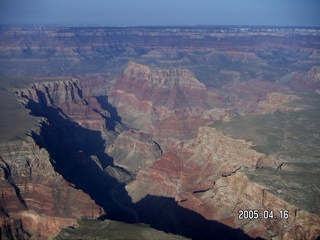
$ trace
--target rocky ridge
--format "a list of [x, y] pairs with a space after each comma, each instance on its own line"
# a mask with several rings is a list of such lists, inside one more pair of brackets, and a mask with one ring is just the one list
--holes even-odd
[[[142, 132], [130, 130], [124, 131], [119, 134], [113, 130], [105, 128], [101, 128], [107, 133], [104, 135], [97, 131], [96, 124], [79, 124], [79, 120], [73, 109], [82, 110], [84, 109], [90, 114], [98, 113], [103, 110], [95, 106], [96, 111], [90, 110], [92, 106], [85, 96], [81, 96], [81, 91], [75, 91], [80, 94], [74, 94], [70, 97], [52, 98], [55, 94], [52, 88], [61, 90], [63, 95], [68, 96], [63, 91], [69, 91], [67, 86], [72, 87], [79, 87], [78, 82], [73, 80], [69, 83], [57, 82], [53, 84], [44, 83], [36, 85], [32, 85], [31, 88], [35, 88], [34, 92], [28, 89], [15, 90], [20, 102], [30, 109], [32, 114], [48, 118], [41, 123], [41, 130], [39, 133], [31, 132], [32, 137], [34, 138], [38, 145], [46, 147], [50, 153], [52, 165], [69, 181], [71, 186], [78, 187], [89, 193], [98, 204], [103, 206], [107, 211], [108, 216], [115, 218], [121, 216], [128, 221], [138, 222], [139, 216], [135, 210], [140, 203], [133, 204], [126, 201], [126, 192], [122, 192], [122, 182], [130, 181], [123, 169], [133, 173], [132, 177], [142, 169], [153, 165], [161, 158], [162, 152], [159, 145], [152, 139], [151, 135]], [[236, 231], [231, 231], [223, 225], [216, 223], [214, 224], [223, 229], [223, 234], [243, 234]], [[179, 234], [185, 229], [184, 223], [179, 225], [169, 230]], [[191, 216], [195, 215], [201, 220], [200, 224], [209, 222], [192, 211], [190, 211]], [[195, 232], [196, 228], [186, 236], [195, 236], [201, 232]], [[107, 152], [113, 157], [114, 162], [109, 162]], [[37, 229], [30, 233], [34, 236], [40, 230]], [[185, 212], [185, 209], [177, 207], [177, 211]], [[86, 121], [88, 116], [79, 119]], [[111, 136], [103, 140], [102, 136]], [[164, 227], [167, 223], [160, 221]], [[175, 221], [175, 218], [169, 221]]]
[[292, 94], [270, 93], [268, 93], [267, 98], [264, 100], [259, 102], [258, 105], [256, 112], [258, 114], [265, 114], [277, 111], [297, 111], [302, 110], [302, 108], [296, 107], [291, 107], [285, 104], [294, 100], [297, 100], [302, 99], [296, 95]]
[[[261, 193], [255, 194], [263, 188], [262, 195], [268, 194], [264, 186], [249, 181], [242, 171], [246, 168], [253, 169], [269, 166], [276, 168], [283, 162], [281, 159], [265, 155], [252, 149], [252, 143], [231, 138], [212, 128], [203, 126], [219, 119], [226, 119], [237, 112], [254, 112], [258, 114], [276, 111], [289, 111], [294, 110], [285, 104], [298, 99], [296, 95], [286, 93], [290, 91], [286, 87], [282, 87], [279, 92], [278, 84], [254, 80], [249, 83], [236, 84], [224, 89], [223, 95], [214, 89], [208, 89], [196, 79], [190, 71], [182, 69], [168, 70], [156, 70], [144, 65], [131, 62], [120, 77], [115, 80], [110, 92], [110, 101], [115, 107], [119, 119], [137, 130], [126, 130], [121, 124], [114, 121], [111, 115], [99, 102], [99, 97], [90, 92], [90, 84], [88, 80], [72, 79], [66, 82], [53, 82], [33, 84], [27, 89], [15, 89], [20, 102], [30, 109], [31, 113], [48, 118], [48, 123], [42, 123], [48, 128], [58, 120], [62, 124], [75, 124], [80, 127], [98, 133], [102, 138], [102, 147], [95, 149], [93, 144], [80, 139], [91, 138], [91, 133], [79, 132], [64, 143], [69, 144], [69, 140], [78, 144], [79, 160], [86, 164], [91, 161], [96, 167], [123, 182], [134, 181], [125, 186], [134, 204], [138, 204], [150, 195], [173, 198], [179, 206], [194, 211], [207, 219], [221, 222], [233, 228], [241, 228], [252, 237], [263, 237], [268, 238], [274, 234], [279, 237], [290, 235], [283, 224], [273, 225], [267, 221], [258, 221], [249, 225], [236, 218], [236, 213], [241, 209], [264, 209]], [[290, 231], [296, 232], [301, 227], [305, 233], [314, 236], [318, 232], [310, 225], [311, 219], [318, 221], [316, 216], [305, 212], [299, 221], [308, 223], [297, 226], [295, 222], [290, 222]], [[292, 212], [298, 212], [297, 208], [272, 194], [273, 203], [278, 201]], [[106, 164], [102, 151], [112, 158], [116, 167]], [[61, 172], [66, 168], [77, 168], [79, 163], [62, 164]], [[117, 193], [117, 184], [110, 192], [112, 200]], [[239, 95], [246, 87], [247, 99]], [[127, 209], [122, 203], [116, 202], [120, 208]], [[262, 229], [264, 224], [271, 224], [267, 230]], [[94, 81], [94, 88], [103, 83]], [[233, 103], [240, 96], [243, 102]], [[89, 154], [91, 158], [86, 158], [83, 154]], [[66, 151], [65, 157], [72, 157]], [[240, 89], [232, 91], [236, 86]], [[97, 151], [102, 153], [95, 156]], [[235, 196], [230, 198], [232, 192]], [[84, 85], [85, 91], [81, 90]]]
[[[15, 92], [20, 98], [20, 102], [25, 105], [35, 103], [39, 105], [39, 107], [52, 107], [57, 109], [63, 117], [70, 118], [81, 126], [94, 130], [99, 130], [104, 133], [105, 129], [105, 121], [99, 113], [93, 110], [100, 107], [95, 98], [89, 98], [85, 100], [82, 95], [82, 92], [79, 86], [79, 81], [76, 79], [72, 79], [68, 81], [37, 83], [31, 84], [30, 88], [26, 89], [16, 89]], [[43, 111], [43, 109], [39, 109], [38, 111]]]
[[197, 80], [190, 71], [184, 69], [166, 70], [155, 70], [151, 69], [147, 66], [131, 62], [125, 70], [123, 75], [116, 80], [110, 94], [110, 101], [117, 109], [124, 122], [130, 126], [143, 131], [149, 134], [166, 149], [169, 143], [163, 143], [164, 139], [174, 142], [189, 139], [195, 136], [198, 127], [214, 120], [229, 116], [232, 112], [232, 108], [223, 109], [227, 106], [226, 101], [219, 93], [212, 89], [206, 89], [204, 85]]
[[[90, 138], [98, 134], [110, 142], [114, 141], [116, 134], [113, 130], [108, 131], [106, 122], [109, 117], [108, 112], [102, 109], [96, 98], [83, 95], [79, 81], [75, 78], [68, 81], [59, 81], [30, 84], [30, 88], [20, 89], [14, 89], [18, 101], [25, 106], [29, 113], [42, 117], [34, 128], [28, 132], [29, 137], [14, 142], [2, 143], [0, 154], [2, 159], [3, 178], [7, 183], [3, 186], [2, 205], [5, 213], [2, 224], [7, 230], [2, 232], [7, 236], [19, 239], [22, 235], [15, 235], [15, 221], [20, 221], [20, 233], [25, 231], [26, 236], [41, 239], [47, 238], [58, 233], [61, 228], [75, 224], [80, 217], [91, 218], [97, 218], [104, 214], [105, 210], [94, 202], [88, 194], [76, 189], [72, 181], [66, 179], [65, 173], [67, 165], [71, 170], [81, 164], [88, 164], [99, 168], [103, 167], [95, 155], [97, 150], [94, 143], [90, 142]], [[74, 154], [71, 144], [77, 145], [80, 149]], [[91, 153], [83, 152], [86, 148], [91, 149]], [[72, 161], [72, 157], [77, 158], [77, 162]], [[58, 154], [53, 154], [56, 150]]]
[[39, 148], [32, 137], [27, 137], [23, 139], [0, 144], [1, 162], [1, 218], [0, 223], [2, 227], [1, 237], [5, 239], [27, 239], [31, 237], [39, 239], [46, 239], [58, 233], [61, 228], [75, 224], [78, 218], [82, 217], [91, 218], [96, 218], [103, 214], [104, 210], [99, 206], [84, 192], [76, 189], [59, 174], [55, 170], [52, 165], [52, 160], [47, 151], [43, 148]]
[[[277, 239], [316, 239], [319, 232], [318, 197], [312, 199], [313, 207], [305, 207], [300, 204], [311, 205], [305, 200], [309, 190], [317, 193], [316, 146], [318, 137], [316, 133], [294, 150], [295, 157], [299, 159], [303, 146], [305, 152], [312, 152], [309, 159], [307, 153], [303, 168], [311, 169], [316, 173], [310, 174], [296, 169], [300, 163], [289, 164], [282, 154], [269, 156], [255, 150], [255, 143], [234, 139], [204, 125], [217, 121], [226, 121], [235, 115], [266, 114], [274, 112], [297, 111], [303, 104], [296, 105], [303, 93], [311, 96], [320, 89], [318, 78], [319, 55], [319, 33], [318, 29], [240, 28], [63, 28], [9, 28], [1, 27], [0, 76], [24, 76], [45, 75], [77, 74], [83, 76], [65, 81], [34, 83], [29, 88], [15, 89], [19, 101], [35, 115], [46, 118], [40, 121], [40, 129], [31, 130], [27, 139], [35, 149], [46, 149], [51, 166], [72, 190], [62, 190], [60, 199], [67, 212], [70, 204], [63, 191], [79, 193], [92, 196], [82, 204], [93, 209], [98, 205], [90, 206], [91, 198], [104, 209], [111, 218], [131, 222], [142, 221], [163, 230], [195, 238], [201, 236], [210, 239], [217, 234], [230, 233], [231, 239], [247, 239], [242, 230], [250, 236]], [[15, 164], [15, 157], [12, 153], [1, 165], [2, 176], [5, 188], [1, 204], [11, 211], [10, 215], [1, 207], [3, 221], [1, 232], [14, 236], [32, 237], [42, 231], [42, 223], [46, 223], [45, 216], [50, 216], [49, 222], [66, 222], [54, 226], [48, 225], [53, 232], [69, 221], [63, 214], [54, 217], [55, 202], [43, 203], [29, 197], [33, 189], [41, 195], [49, 198], [47, 180], [41, 177], [41, 189], [28, 187], [28, 194], [20, 190], [20, 179], [12, 181], [8, 174], [12, 172], [6, 164], [17, 166], [19, 174], [26, 176], [25, 169], [38, 176], [38, 168], [29, 162], [19, 165]], [[291, 218], [281, 221], [273, 219], [239, 220], [236, 215], [240, 209], [267, 209], [275, 211], [288, 210]], [[267, 131], [262, 142], [278, 142], [277, 137]], [[22, 211], [25, 201], [31, 206], [33, 213], [28, 210], [16, 218], [11, 217]], [[308, 125], [308, 120], [302, 113], [295, 123], [302, 121], [312, 130], [314, 126]], [[287, 181], [288, 169], [293, 171], [295, 181]], [[288, 135], [283, 130], [284, 138], [300, 136], [298, 131]], [[10, 198], [19, 207], [11, 206], [6, 196]], [[312, 117], [317, 116], [318, 110], [311, 108]], [[75, 218], [88, 212], [78, 213], [73, 209]], [[130, 197], [123, 187], [135, 178], [127, 187]], [[291, 193], [298, 193], [294, 197], [298, 201], [292, 201]], [[6, 147], [0, 153], [6, 157]], [[53, 189], [58, 187], [49, 181]], [[219, 226], [215, 220], [225, 224]], [[15, 147], [12, 152], [21, 151]], [[132, 205], [130, 196], [136, 202]]]
[[110, 145], [106, 148], [106, 152], [113, 158], [116, 165], [121, 167], [133, 173], [137, 173], [140, 168], [145, 167], [150, 167], [154, 162], [160, 158], [162, 152], [159, 146], [154, 142], [150, 136], [142, 132], [138, 132], [131, 130], [120, 133], [114, 143]]
[[[226, 137], [221, 132], [209, 127], [200, 127], [198, 137], [185, 143], [179, 148], [162, 155], [161, 159], [153, 164], [150, 168], [141, 169], [138, 173], [135, 181], [125, 187], [134, 201], [138, 201], [148, 194], [173, 197], [180, 206], [198, 212], [207, 219], [214, 219], [234, 228], [241, 228], [252, 237], [262, 237], [268, 239], [273, 236], [277, 239], [289, 239], [297, 234], [306, 238], [315, 239], [319, 233], [320, 229], [316, 227], [320, 220], [319, 216], [305, 211], [283, 200], [269, 191], [267, 186], [251, 182], [245, 174], [245, 169], [254, 169], [269, 166], [275, 168], [281, 163], [281, 159], [274, 158], [250, 149], [252, 143]], [[240, 210], [253, 209], [258, 210], [261, 215], [265, 209], [272, 210], [278, 215], [280, 210], [287, 210], [291, 213], [288, 221], [271, 219], [242, 220], [237, 217]], [[196, 172], [202, 174], [194, 174]]]

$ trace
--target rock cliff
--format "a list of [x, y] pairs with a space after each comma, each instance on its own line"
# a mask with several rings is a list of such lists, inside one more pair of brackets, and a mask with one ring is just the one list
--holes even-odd
[[67, 81], [58, 81], [37, 83], [31, 84], [29, 88], [19, 89], [14, 90], [19, 102], [26, 106], [26, 107], [31, 114], [38, 116], [46, 117], [54, 115], [52, 112], [56, 112], [59, 118], [70, 121], [77, 124], [82, 128], [94, 131], [98, 131], [102, 137], [108, 144], [113, 142], [116, 137], [116, 134], [122, 131], [123, 127], [112, 119], [108, 110], [102, 108], [97, 98], [91, 95], [88, 87], [84, 83], [85, 92], [82, 91], [81, 81], [77, 79], [71, 79]]
[[3, 143], [0, 144], [1, 168], [1, 221], [1, 238], [18, 239], [27, 239], [31, 237], [34, 239], [46, 239], [58, 233], [61, 228], [75, 224], [78, 218], [82, 217], [89, 218], [96, 218], [103, 214], [104, 210], [100, 207], [84, 192], [76, 189], [59, 174], [55, 170], [52, 165], [52, 160], [45, 148], [39, 148], [31, 136], [24, 139]]
[[316, 66], [312, 67], [310, 71], [309, 70], [308, 74], [314, 81], [319, 82], [320, 80], [320, 68], [319, 66]]
[[212, 89], [208, 89], [201, 83], [197, 80], [189, 70], [183, 69], [156, 70], [144, 65], [131, 62], [129, 63], [122, 76], [118, 78], [112, 88], [110, 101], [118, 110], [124, 122], [130, 126], [148, 133], [165, 148], [169, 146], [167, 141], [175, 142], [192, 138], [196, 135], [198, 127], [210, 121], [217, 120], [230, 115], [232, 110], [227, 107], [226, 100], [216, 91]]
[[[234, 228], [241, 228], [252, 237], [262, 237], [267, 239], [278, 236], [274, 239], [290, 239], [297, 231], [306, 238], [315, 239], [320, 230], [316, 226], [320, 220], [319, 216], [302, 210], [271, 193], [267, 186], [250, 181], [244, 172], [248, 169], [253, 169], [269, 166], [274, 168], [280, 164], [281, 159], [277, 159], [255, 151], [251, 149], [251, 143], [226, 137], [221, 132], [209, 127], [200, 127], [198, 136], [194, 139], [184, 143], [178, 148], [162, 155], [160, 160], [154, 163], [152, 167], [141, 169], [138, 173], [135, 181], [125, 187], [135, 203], [149, 194], [160, 196], [173, 197], [180, 206], [198, 212], [208, 220], [217, 220]], [[247, 210], [249, 209], [258, 210], [262, 216], [264, 210], [271, 210], [278, 215], [278, 220], [272, 219], [243, 220], [238, 218], [240, 210]], [[279, 220], [279, 210], [286, 210], [290, 212], [290, 220]]]
[[[294, 239], [298, 236], [302, 239], [315, 239], [320, 235], [319, 223], [320, 219], [317, 215], [300, 209], [276, 196], [268, 191], [268, 186], [256, 184], [249, 181], [246, 175], [240, 171], [225, 178], [220, 178], [216, 183], [214, 187], [203, 194], [200, 198], [205, 203], [203, 207], [207, 217], [213, 217], [220, 219], [221, 222], [232, 226], [241, 228], [252, 237], [261, 237], [267, 239], [271, 238], [276, 239]], [[252, 220], [239, 219], [239, 210], [259, 210], [260, 218]], [[263, 213], [266, 210], [273, 213], [275, 218], [264, 219]], [[280, 212], [288, 211], [288, 219], [284, 219]]]
[[30, 88], [22, 89], [16, 89], [15, 92], [20, 98], [21, 103], [26, 104], [38, 104], [38, 109], [33, 108], [33, 111], [43, 112], [45, 108], [50, 107], [57, 109], [63, 117], [70, 118], [81, 126], [94, 130], [100, 130], [102, 133], [105, 129], [105, 121], [101, 115], [102, 111], [99, 104], [95, 98], [84, 99], [82, 95], [82, 91], [79, 86], [79, 82], [76, 78], [69, 81], [38, 83], [31, 84]]
[[[117, 216], [115, 209], [121, 210], [123, 218], [138, 221], [140, 214], [144, 221], [154, 224], [152, 219], [144, 216], [145, 208], [142, 203], [151, 196], [162, 198], [173, 198], [177, 206], [191, 211], [209, 221], [216, 221], [232, 228], [240, 229], [251, 237], [269, 238], [276, 235], [279, 239], [287, 239], [296, 234], [301, 234], [305, 237], [314, 238], [319, 232], [315, 224], [320, 220], [318, 216], [301, 209], [275, 194], [263, 184], [251, 180], [246, 173], [246, 169], [253, 170], [265, 167], [275, 169], [282, 165], [283, 161], [280, 157], [271, 156], [252, 150], [253, 143], [228, 137], [211, 127], [202, 126], [218, 120], [226, 119], [237, 113], [265, 114], [270, 112], [300, 110], [287, 105], [291, 101], [301, 99], [276, 83], [268, 83], [258, 80], [226, 86], [219, 91], [207, 87], [198, 81], [190, 71], [185, 69], [153, 69], [145, 65], [130, 62], [122, 75], [115, 80], [108, 97], [103, 97], [98, 90], [103, 81], [85, 79], [31, 84], [30, 88], [14, 90], [20, 102], [26, 106], [32, 114], [48, 118], [41, 123], [42, 131], [32, 135], [39, 145], [46, 146], [56, 170], [82, 187], [97, 202], [110, 211], [111, 216]], [[267, 208], [278, 214], [283, 210], [289, 211], [291, 218], [286, 221], [263, 219], [252, 221], [238, 219], [239, 210], [258, 209], [262, 215]], [[23, 220], [11, 223], [11, 229], [19, 223], [20, 234], [36, 233], [41, 230], [32, 227], [39, 220], [37, 216], [34, 221]], [[166, 219], [161, 217], [158, 221], [162, 229], [168, 229]], [[86, 183], [85, 176], [88, 171], [98, 175]], [[126, 186], [127, 196], [122, 186], [115, 178], [124, 183], [134, 180]], [[135, 130], [127, 130], [121, 123], [122, 121]], [[158, 205], [158, 211], [165, 211], [165, 205]], [[53, 232], [66, 225], [61, 224], [54, 228]], [[176, 232], [181, 225], [169, 229]], [[69, 224], [81, 214], [63, 224]], [[36, 216], [42, 213], [33, 210]], [[54, 204], [47, 207], [54, 210]], [[24, 215], [30, 219], [30, 212]], [[92, 190], [92, 183], [97, 186]], [[104, 188], [104, 195], [99, 193]], [[75, 168], [78, 173], [72, 173]], [[176, 217], [169, 220], [174, 222]], [[16, 214], [18, 210], [11, 210]]]
[[[120, 125], [111, 120], [109, 112], [101, 107], [96, 98], [83, 94], [79, 80], [72, 79], [68, 81], [43, 82], [31, 84], [29, 88], [19, 89], [14, 90], [18, 101], [24, 105], [30, 114], [42, 117], [37, 126], [28, 132], [28, 140], [22, 139], [15, 143], [9, 143], [7, 150], [5, 145], [1, 150], [1, 156], [3, 160], [4, 177], [12, 186], [5, 189], [9, 192], [4, 193], [4, 209], [9, 214], [7, 218], [12, 222], [5, 234], [12, 234], [14, 230], [11, 225], [17, 220], [21, 219], [20, 223], [22, 230], [26, 232], [29, 237], [46, 238], [57, 233], [64, 227], [74, 224], [79, 217], [96, 218], [104, 214], [105, 209], [96, 204], [97, 198], [91, 199], [88, 194], [92, 194], [88, 189], [81, 187], [86, 193], [75, 188], [79, 188], [78, 179], [82, 168], [91, 171], [99, 171], [102, 178], [106, 179], [106, 184], [110, 184], [103, 175], [103, 169], [110, 164], [109, 157], [104, 154], [104, 144], [113, 142], [117, 135], [116, 131], [122, 131]], [[16, 206], [11, 209], [10, 201], [6, 198], [15, 198]], [[87, 176], [88, 184], [94, 184], [95, 179], [90, 181]], [[9, 173], [17, 179], [9, 177]]]
[[[154, 163], [152, 167], [139, 170], [136, 180], [127, 186], [129, 193], [135, 202], [148, 193], [173, 196], [178, 201], [182, 200], [186, 194], [205, 191], [211, 188], [219, 178], [227, 176], [237, 171], [243, 167], [247, 167], [254, 168], [259, 166], [262, 161], [266, 164], [275, 164], [270, 160], [262, 160], [267, 156], [250, 149], [251, 143], [226, 137], [219, 132], [210, 127], [200, 127], [198, 135], [195, 139], [182, 143], [173, 150], [162, 155], [160, 160]], [[202, 174], [194, 174], [194, 172], [200, 173]], [[159, 187], [154, 188], [155, 185]]]
[[259, 102], [257, 109], [255, 113], [260, 114], [265, 114], [277, 111], [297, 111], [302, 110], [302, 108], [290, 106], [285, 104], [290, 102], [292, 102], [290, 101], [301, 99], [301, 98], [296, 95], [290, 94], [292, 95], [286, 94], [277, 93], [273, 92], [275, 93], [268, 93], [266, 99], [262, 101]]
[[157, 160], [159, 159], [162, 152], [160, 148], [151, 138], [151, 137], [144, 133], [131, 130], [129, 130], [121, 133], [117, 138], [113, 144], [107, 147], [106, 152], [114, 159], [114, 163], [119, 166], [133, 173], [137, 173], [138, 170], [143, 167], [150, 166]]
[[[319, 44], [319, 29], [204, 27], [160, 28], [135, 28], [55, 27], [9, 28], [2, 26], [0, 30], [0, 77], [1, 101], [5, 104], [12, 87], [18, 101], [27, 109], [28, 113], [37, 116], [38, 124], [27, 131], [27, 136], [21, 137], [21, 132], [29, 123], [19, 129], [19, 135], [13, 134], [0, 143], [0, 171], [1, 185], [0, 208], [1, 237], [14, 239], [47, 238], [57, 233], [62, 227], [75, 225], [77, 217], [95, 218], [103, 214], [108, 219], [130, 223], [143, 222], [157, 229], [195, 239], [248, 239], [252, 238], [279, 239], [317, 239], [319, 232], [319, 126], [318, 122], [319, 110], [319, 74], [320, 57]], [[91, 229], [125, 225], [109, 221], [100, 222], [83, 220]], [[14, 116], [23, 118], [23, 111], [13, 111], [9, 118], [3, 113], [0, 118], [0, 132]], [[259, 210], [261, 219], [240, 219], [240, 210]], [[76, 229], [70, 228], [60, 234], [79, 233]], [[288, 211], [289, 217], [281, 219], [280, 211]], [[136, 230], [133, 225], [126, 225], [126, 229]], [[269, 217], [272, 210], [277, 219]]]

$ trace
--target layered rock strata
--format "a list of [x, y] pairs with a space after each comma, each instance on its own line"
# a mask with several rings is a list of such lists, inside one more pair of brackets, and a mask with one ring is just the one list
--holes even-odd
[[51, 116], [53, 111], [57, 112], [57, 115], [63, 119], [74, 122], [83, 128], [94, 131], [98, 131], [102, 137], [108, 144], [113, 142], [116, 138], [117, 132], [121, 132], [123, 128], [120, 124], [111, 119], [110, 113], [106, 109], [102, 109], [101, 105], [98, 101], [96, 97], [89, 95], [86, 85], [83, 93], [81, 83], [78, 79], [71, 79], [67, 81], [60, 81], [37, 83], [31, 84], [29, 88], [19, 89], [14, 90], [19, 102], [26, 106], [32, 114], [42, 116]]
[[89, 218], [96, 218], [103, 214], [104, 210], [100, 207], [86, 194], [82, 191], [76, 189], [69, 183], [58, 173], [54, 169], [51, 162], [53, 161], [46, 150], [38, 147], [32, 137], [27, 137], [23, 139], [0, 144], [1, 168], [0, 176], [1, 180], [1, 217], [0, 221], [2, 238], [17, 239], [45, 239], [58, 233], [61, 228], [75, 224], [78, 218], [82, 217]]
[[[243, 230], [253, 237], [280, 239], [316, 239], [319, 234], [319, 216], [311, 213], [315, 207], [308, 212], [285, 198], [293, 192], [304, 193], [317, 188], [317, 169], [311, 179], [310, 190], [300, 191], [305, 181], [291, 182], [283, 193], [280, 186], [286, 179], [287, 172], [281, 172], [282, 182], [274, 175], [266, 175], [267, 181], [253, 181], [251, 175], [261, 178], [259, 170], [272, 166], [272, 171], [279, 171], [290, 166], [279, 155], [271, 157], [251, 149], [251, 143], [226, 137], [216, 130], [202, 126], [216, 120], [223, 120], [236, 114], [262, 114], [278, 111], [299, 110], [290, 101], [299, 99], [291, 92], [306, 93], [319, 92], [319, 29], [243, 28], [63, 28], [11, 28], [1, 27], [0, 32], [1, 76], [23, 76], [24, 82], [43, 79], [34, 75], [46, 76], [75, 74], [83, 76], [78, 80], [36, 83], [27, 89], [17, 89], [18, 100], [36, 115], [47, 117], [47, 121], [40, 122], [42, 129], [29, 132], [32, 137], [7, 143], [1, 151], [2, 196], [1, 201], [2, 237], [21, 238], [44, 238], [62, 226], [74, 224], [74, 219], [81, 216], [92, 217], [97, 216], [100, 208], [80, 190], [76, 190], [58, 173], [54, 173], [49, 161], [65, 178], [78, 180], [76, 187], [90, 193], [92, 198], [105, 206], [112, 199], [109, 215], [136, 222], [144, 217], [146, 223], [156, 223], [168, 231], [180, 227], [181, 233], [196, 237], [198, 227], [204, 223], [205, 234], [214, 232], [212, 219]], [[273, 210], [277, 214], [280, 210], [288, 210], [291, 218], [280, 221], [275, 219], [239, 220], [238, 215], [241, 209]], [[126, 182], [137, 176], [136, 180], [128, 185], [127, 189], [135, 203], [134, 207], [123, 188], [124, 184], [106, 177], [105, 172]], [[318, 136], [316, 132], [304, 145], [316, 146]], [[294, 173], [296, 179], [308, 179], [307, 173], [299, 170]], [[295, 158], [300, 158], [301, 148], [297, 147], [294, 152]], [[308, 166], [303, 168], [315, 169], [316, 160], [310, 164], [307, 157]], [[128, 130], [120, 124], [121, 119], [134, 130]], [[17, 84], [9, 79], [1, 78], [10, 86]], [[120, 168], [113, 167], [106, 151]], [[179, 211], [175, 212], [170, 210], [178, 207]], [[311, 203], [318, 203], [316, 197]], [[110, 99], [116, 108], [109, 104]]]
[[150, 167], [157, 160], [159, 160], [162, 152], [159, 146], [152, 140], [150, 136], [142, 132], [137, 132], [132, 130], [128, 130], [121, 133], [117, 138], [114, 143], [108, 146], [106, 150], [109, 155], [113, 158], [116, 165], [121, 167], [127, 170], [132, 173], [137, 173], [140, 168], [145, 167]]
[[[95, 98], [90, 98], [84, 99], [81, 88], [79, 86], [79, 82], [76, 78], [69, 81], [65, 81], [40, 83], [35, 83], [26, 89], [16, 89], [15, 92], [20, 98], [20, 102], [25, 105], [34, 103], [38, 104], [38, 107], [43, 109], [33, 109], [33, 111], [41, 112], [47, 107], [52, 107], [57, 109], [61, 115], [67, 118], [70, 118], [81, 126], [93, 130], [105, 131], [105, 121], [99, 112], [102, 112], [99, 104]], [[94, 111], [95, 108], [98, 111]]]
[[[275, 164], [272, 159], [267, 159], [265, 155], [250, 149], [251, 143], [226, 137], [219, 132], [210, 127], [200, 127], [198, 135], [195, 139], [182, 143], [173, 150], [162, 155], [160, 160], [154, 163], [152, 167], [139, 170], [136, 180], [128, 185], [127, 188], [134, 202], [137, 201], [147, 194], [160, 194], [174, 196], [178, 202], [185, 197], [182, 196], [189, 193], [205, 191], [213, 186], [218, 179], [229, 175], [244, 167], [257, 168], [263, 162], [264, 165], [270, 165]], [[151, 187], [155, 185], [159, 186], [157, 188]], [[200, 175], [193, 173], [201, 173]]]
[[233, 108], [228, 108], [226, 101], [219, 93], [212, 89], [206, 89], [205, 85], [198, 81], [189, 70], [184, 69], [158, 70], [152, 69], [147, 66], [130, 62], [122, 76], [118, 78], [112, 88], [110, 99], [113, 105], [117, 107], [118, 111], [124, 122], [133, 127], [149, 134], [165, 148], [169, 147], [168, 142], [171, 138], [171, 143], [192, 138], [196, 136], [198, 127], [202, 126], [210, 121], [219, 120], [231, 114]]
[[293, 107], [286, 104], [294, 100], [297, 100], [302, 99], [296, 95], [290, 94], [292, 95], [279, 93], [272, 92], [274, 93], [269, 93], [267, 94], [267, 98], [264, 100], [259, 102], [257, 109], [255, 112], [257, 114], [265, 114], [277, 111], [284, 111], [282, 112], [289, 111], [298, 111], [303, 109], [299, 107]]
[[[3, 159], [4, 178], [12, 185], [10, 195], [8, 190], [3, 194], [4, 208], [8, 216], [4, 218], [3, 226], [6, 230], [5, 234], [13, 235], [14, 229], [13, 225], [17, 219], [21, 222], [21, 229], [30, 237], [45, 238], [57, 233], [62, 227], [73, 225], [79, 217], [96, 218], [104, 214], [104, 210], [91, 199], [88, 194], [74, 188], [74, 183], [68, 183], [76, 180], [76, 168], [84, 165], [92, 170], [99, 169], [102, 173], [107, 164], [107, 156], [104, 156], [104, 142], [113, 142], [116, 137], [117, 126], [114, 122], [113, 130], [108, 130], [108, 123], [111, 122], [109, 113], [101, 107], [96, 98], [83, 94], [80, 83], [76, 78], [66, 81], [47, 82], [31, 84], [29, 88], [14, 90], [19, 102], [23, 104], [31, 114], [42, 117], [38, 125], [27, 133], [31, 136], [13, 143], [8, 143], [8, 147], [3, 146], [0, 153]], [[10, 203], [18, 202], [17, 206], [10, 208]], [[11, 202], [6, 198], [17, 198]], [[7, 218], [12, 222], [6, 224]], [[18, 179], [13, 180], [10, 174]], [[95, 143], [90, 139], [95, 138]]]
[[[237, 113], [242, 115], [244, 114], [253, 113], [257, 112], [259, 115], [263, 112], [257, 109], [263, 108], [263, 104], [267, 109], [266, 104], [270, 101], [281, 105], [285, 102], [279, 102], [279, 95], [289, 93], [290, 89], [277, 83], [273, 83], [265, 81], [262, 79], [253, 79], [248, 81], [239, 83], [235, 82], [234, 84], [226, 85], [221, 88], [221, 91], [228, 96], [228, 100], [230, 104], [234, 105], [237, 110]], [[266, 109], [264, 113], [269, 111]], [[270, 110], [271, 113], [274, 110]]]
[[[279, 165], [281, 160], [255, 151], [250, 148], [252, 143], [226, 137], [221, 132], [209, 127], [200, 127], [198, 135], [195, 139], [189, 141], [172, 151], [162, 155], [161, 159], [153, 164], [150, 168], [141, 169], [138, 173], [135, 181], [125, 187], [135, 203], [149, 194], [160, 196], [173, 197], [180, 206], [197, 212], [209, 220], [216, 220], [234, 228], [241, 228], [252, 237], [262, 237], [268, 239], [275, 235], [277, 239], [289, 239], [296, 233], [306, 238], [315, 239], [320, 230], [317, 226], [320, 219], [317, 215], [301, 210], [268, 191], [268, 187], [250, 181], [243, 171], [247, 169], [254, 169], [268, 166], [275, 167]], [[239, 219], [239, 210], [258, 210], [262, 217], [264, 210], [271, 210], [277, 215], [278, 219], [263, 219], [247, 220]], [[286, 210], [290, 212], [290, 218], [286, 220], [279, 220], [279, 210]]]

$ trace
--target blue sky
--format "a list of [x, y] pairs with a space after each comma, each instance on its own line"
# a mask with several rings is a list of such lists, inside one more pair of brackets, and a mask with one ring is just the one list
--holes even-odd
[[320, 26], [320, 0], [162, 0], [158, 1], [154, 0], [0, 0], [0, 24], [81, 24], [115, 26], [146, 26], [169, 25], [260, 25], [285, 26]]

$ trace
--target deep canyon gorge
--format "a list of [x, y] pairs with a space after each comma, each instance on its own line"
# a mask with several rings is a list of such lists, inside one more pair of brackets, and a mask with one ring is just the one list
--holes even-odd
[[[114, 239], [320, 239], [320, 105], [320, 30], [315, 28], [223, 27], [149, 27], [113, 28], [91, 27], [11, 27], [1, 26], [0, 31], [0, 76], [1, 80], [0, 163], [1, 190], [0, 203], [1, 239], [74, 239], [81, 238]], [[258, 212], [258, 216], [240, 217], [243, 212]]]

